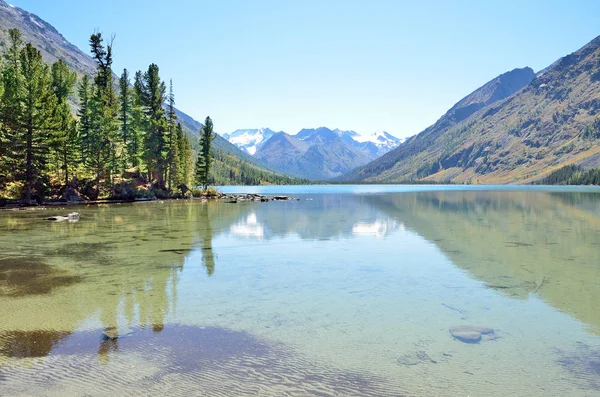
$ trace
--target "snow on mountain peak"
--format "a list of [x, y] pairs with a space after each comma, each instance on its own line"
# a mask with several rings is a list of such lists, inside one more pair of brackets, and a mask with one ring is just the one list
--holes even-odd
[[379, 130], [369, 135], [364, 136], [363, 134], [353, 138], [359, 142], [370, 142], [374, 143], [377, 147], [394, 147], [398, 145], [402, 142], [400, 139], [393, 136], [387, 132], [382, 130]]
[[260, 128], [258, 129], [239, 129], [231, 133], [223, 134], [223, 137], [242, 150], [252, 155], [254, 155], [260, 145], [276, 133], [268, 128]]
[[[321, 142], [324, 138], [327, 142], [337, 135], [347, 143], [353, 147], [357, 147], [377, 155], [380, 155], [394, 148], [403, 143], [404, 139], [399, 139], [385, 131], [381, 130], [376, 131], [369, 135], [363, 135], [351, 130], [342, 130], [338, 128], [331, 130], [325, 127], [321, 127], [314, 129], [303, 129], [293, 136], [296, 139], [303, 141], [311, 141], [315, 140]], [[240, 129], [228, 134], [223, 134], [223, 137], [236, 146], [249, 154], [254, 155], [263, 143], [273, 136], [276, 133], [268, 128], [262, 128], [258, 129]]]

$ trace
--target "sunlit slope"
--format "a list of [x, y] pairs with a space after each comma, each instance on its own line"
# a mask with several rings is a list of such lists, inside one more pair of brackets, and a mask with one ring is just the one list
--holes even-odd
[[[371, 163], [347, 175], [345, 179], [372, 182], [397, 182], [411, 180], [449, 181], [459, 183], [523, 183], [542, 177], [558, 167], [575, 163], [588, 167], [600, 165], [600, 122], [596, 122], [600, 108], [600, 38], [596, 38], [578, 51], [562, 58], [537, 75], [532, 81], [522, 80], [524, 87], [519, 90], [519, 83], [510, 86], [517, 89], [511, 94], [510, 89], [503, 91], [506, 96], [499, 95], [474, 112], [461, 119], [452, 109], [435, 124], [394, 150]], [[462, 110], [473, 110], [468, 105]], [[485, 86], [471, 94], [477, 94]]]

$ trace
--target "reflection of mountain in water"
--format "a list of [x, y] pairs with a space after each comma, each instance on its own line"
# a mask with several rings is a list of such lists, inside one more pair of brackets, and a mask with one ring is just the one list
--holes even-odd
[[229, 234], [240, 237], [262, 239], [264, 236], [264, 227], [257, 220], [256, 214], [252, 211], [245, 219], [230, 226]]
[[398, 195], [382, 195], [374, 197], [373, 204], [390, 216], [402, 222], [410, 229], [436, 244], [455, 264], [492, 288], [511, 298], [526, 299], [532, 292], [540, 296], [548, 303], [590, 325], [596, 333], [600, 333], [600, 315], [596, 303], [600, 298], [600, 235], [600, 219], [597, 212], [600, 201], [597, 194], [586, 194], [530, 192], [429, 192]]
[[377, 238], [382, 238], [392, 231], [403, 229], [403, 225], [398, 223], [393, 220], [377, 220], [373, 222], [358, 222], [354, 224], [352, 231], [353, 234], [358, 235], [374, 236]]
[[275, 238], [280, 238], [290, 235], [295, 235], [303, 239], [311, 239], [322, 240], [351, 237], [355, 235], [370, 235], [381, 237], [388, 235], [401, 227], [401, 224], [383, 214], [376, 208], [369, 204], [369, 198], [365, 196], [360, 196], [328, 194], [314, 196], [311, 201], [292, 202], [278, 202], [267, 204], [239, 203], [237, 207], [247, 212], [238, 214], [239, 220], [233, 221], [227, 232], [238, 237], [269, 240]]

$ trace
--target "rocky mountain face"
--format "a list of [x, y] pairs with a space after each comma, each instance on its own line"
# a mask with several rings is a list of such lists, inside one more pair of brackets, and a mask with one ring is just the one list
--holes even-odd
[[337, 177], [354, 168], [363, 165], [381, 155], [398, 146], [401, 140], [381, 130], [369, 136], [362, 136], [354, 131], [332, 130], [324, 127], [313, 129], [303, 129], [295, 135], [290, 135], [283, 132], [276, 133], [268, 128], [238, 130], [223, 136], [239, 148], [250, 154], [268, 165], [291, 175], [314, 180], [325, 180]]
[[86, 74], [90, 75], [94, 73], [96, 69], [95, 61], [91, 57], [69, 42], [51, 25], [34, 14], [28, 12], [18, 7], [11, 5], [3, 0], [0, 0], [0, 50], [3, 50], [8, 44], [8, 33], [9, 29], [16, 28], [20, 30], [22, 34], [22, 38], [24, 42], [31, 42], [35, 47], [39, 49], [44, 60], [48, 63], [53, 63], [62, 58], [69, 66], [80, 74]]
[[345, 175], [343, 179], [347, 181], [386, 182], [401, 182], [413, 180], [449, 181], [459, 183], [528, 183], [539, 179], [556, 169], [566, 165], [575, 164], [587, 167], [600, 165], [600, 36], [579, 50], [562, 58], [535, 76], [530, 68], [516, 69], [497, 77], [461, 100], [434, 124], [395, 149], [372, 162]]
[[[18, 7], [11, 5], [4, 0], [0, 0], [0, 53], [8, 44], [8, 29], [15, 28], [21, 30], [23, 42], [30, 42], [39, 49], [44, 60], [51, 64], [62, 58], [80, 76], [85, 75], [92, 76], [96, 70], [96, 63], [89, 55], [69, 42], [51, 25], [37, 16]], [[235, 157], [257, 169], [277, 172], [242, 150], [225, 139], [218, 135], [213, 142], [214, 149]], [[187, 134], [194, 144], [197, 140], [202, 124], [180, 110], [176, 110], [178, 118]], [[77, 107], [78, 98], [74, 95], [71, 99], [73, 108]], [[221, 164], [225, 167], [235, 168], [234, 164]], [[221, 157], [227, 159], [227, 155]], [[118, 52], [114, 55], [118, 57]]]

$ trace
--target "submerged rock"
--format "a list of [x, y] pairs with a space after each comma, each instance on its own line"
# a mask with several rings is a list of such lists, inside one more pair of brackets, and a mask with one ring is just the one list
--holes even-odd
[[487, 340], [492, 340], [497, 338], [494, 332], [493, 328], [479, 326], [465, 325], [461, 325], [457, 326], [449, 327], [449, 331], [453, 338], [460, 341], [464, 343], [479, 343], [482, 339]]
[[411, 352], [403, 355], [397, 358], [396, 361], [398, 365], [411, 366], [417, 365], [422, 363], [427, 364], [437, 364], [437, 361], [433, 360], [425, 351], [418, 351], [414, 352]]

